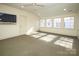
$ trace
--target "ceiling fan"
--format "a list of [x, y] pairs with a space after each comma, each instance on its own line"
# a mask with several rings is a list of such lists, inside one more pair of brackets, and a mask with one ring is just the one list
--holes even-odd
[[41, 5], [37, 3], [28, 3], [30, 4], [26, 4], [26, 6], [30, 6], [39, 7], [44, 7], [44, 5]]

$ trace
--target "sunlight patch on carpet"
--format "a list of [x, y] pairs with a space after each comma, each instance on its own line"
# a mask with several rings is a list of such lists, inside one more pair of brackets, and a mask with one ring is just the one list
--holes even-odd
[[54, 40], [57, 36], [53, 35], [48, 35], [39, 39], [45, 41], [47, 42], [50, 42]]
[[54, 44], [62, 46], [66, 48], [73, 49], [73, 39], [62, 37], [61, 38], [54, 43]]

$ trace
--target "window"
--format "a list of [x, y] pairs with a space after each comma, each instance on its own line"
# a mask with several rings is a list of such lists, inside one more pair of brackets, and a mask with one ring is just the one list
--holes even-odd
[[46, 22], [46, 27], [52, 27], [52, 19], [47, 19]]
[[40, 20], [40, 27], [45, 27], [45, 20]]
[[74, 27], [74, 17], [67, 17], [65, 18], [64, 19], [64, 24], [65, 28], [73, 29]]
[[54, 25], [53, 23], [54, 27], [55, 28], [61, 28], [61, 18], [58, 18], [54, 19]]

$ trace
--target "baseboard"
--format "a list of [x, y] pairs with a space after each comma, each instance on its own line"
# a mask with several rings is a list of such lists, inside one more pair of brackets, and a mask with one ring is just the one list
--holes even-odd
[[73, 38], [77, 38], [77, 36], [73, 36], [61, 34], [56, 33], [52, 33], [43, 31], [37, 31], [40, 32], [51, 34], [62, 36], [70, 37]]
[[11, 37], [0, 38], [0, 40], [3, 40], [11, 38], [22, 35], [25, 35], [23, 34], [17, 34], [19, 35], [9, 36]]

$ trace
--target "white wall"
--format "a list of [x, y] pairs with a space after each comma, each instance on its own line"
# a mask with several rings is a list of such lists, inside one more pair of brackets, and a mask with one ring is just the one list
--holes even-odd
[[39, 21], [39, 17], [36, 15], [27, 11], [21, 10], [20, 9], [9, 6], [0, 4], [0, 12], [9, 13], [9, 14], [13, 14], [17, 15], [17, 23], [13, 24], [0, 24], [0, 40], [3, 39], [15, 36], [20, 35], [27, 33], [28, 30], [31, 30], [29, 29], [33, 27], [35, 32], [36, 31], [39, 30], [38, 21]]
[[[54, 33], [66, 35], [73, 36], [77, 36], [77, 23], [78, 17], [77, 19], [78, 15], [77, 13], [72, 13], [74, 14], [66, 14], [57, 16], [49, 17], [48, 18], [54, 19], [54, 18], [58, 17], [62, 18], [61, 28], [57, 29], [59, 28], [52, 28], [54, 27], [50, 28], [44, 27], [45, 28], [40, 28], [40, 31], [42, 31]], [[75, 17], [74, 23], [75, 21], [74, 25], [74, 29], [65, 29], [63, 25], [63, 21], [64, 17], [71, 17], [69, 16]], [[44, 18], [45, 18], [45, 17], [44, 16]], [[47, 18], [48, 17], [46, 17], [46, 18]]]
[[78, 13], [77, 20], [78, 18], [77, 23], [77, 36], [79, 39], [79, 11]]

